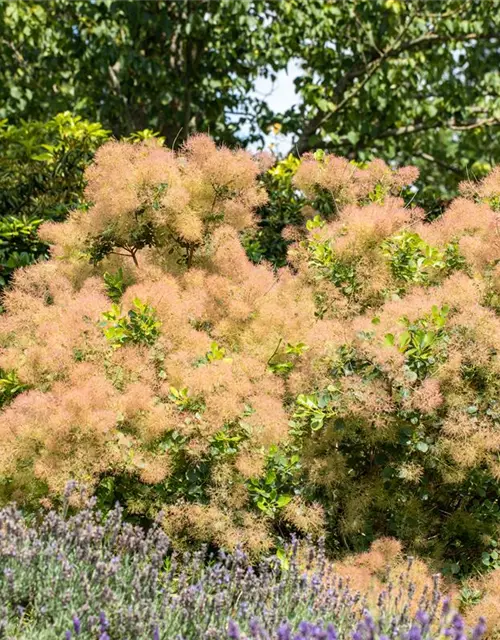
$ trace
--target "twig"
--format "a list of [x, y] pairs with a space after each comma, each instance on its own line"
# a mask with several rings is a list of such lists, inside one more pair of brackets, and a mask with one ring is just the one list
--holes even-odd
[[270, 363], [277, 353], [280, 347], [282, 342], [283, 342], [283, 338], [280, 338], [276, 347], [274, 351], [266, 363], [268, 367]]

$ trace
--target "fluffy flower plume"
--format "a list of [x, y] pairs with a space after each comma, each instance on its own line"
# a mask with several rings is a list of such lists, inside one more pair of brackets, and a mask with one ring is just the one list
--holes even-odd
[[137, 253], [146, 246], [162, 246], [181, 255], [191, 264], [193, 251], [202, 245], [212, 230], [222, 223], [239, 231], [253, 224], [253, 210], [267, 201], [267, 194], [257, 185], [256, 178], [260, 172], [259, 163], [243, 150], [232, 151], [224, 147], [218, 148], [208, 136], [199, 135], [190, 139], [179, 153], [175, 153], [163, 147], [155, 139], [139, 144], [123, 142], [108, 142], [97, 151], [94, 163], [86, 172], [87, 186], [85, 194], [92, 205], [89, 211], [75, 211], [66, 224], [46, 223], [41, 230], [41, 237], [56, 246], [55, 251], [62, 255], [73, 254], [76, 248], [91, 255], [96, 261], [112, 253], [128, 254], [137, 262]]
[[344, 158], [331, 155], [321, 156], [311, 153], [304, 155], [294, 178], [295, 185], [301, 189], [309, 196], [313, 198], [324, 191], [330, 194], [334, 199], [337, 211], [347, 204], [353, 203], [366, 198], [378, 188], [382, 193], [387, 194], [399, 195], [403, 188], [413, 183], [418, 177], [419, 173], [417, 167], [407, 167], [394, 171], [383, 160], [374, 160], [368, 163], [362, 168]]
[[[2, 302], [6, 312], [0, 316], [0, 367], [15, 380], [13, 398], [0, 412], [0, 475], [9, 479], [1, 491], [23, 502], [59, 499], [66, 481], [75, 478], [101, 491], [112, 485], [119, 497], [126, 486], [128, 510], [149, 518], [166, 508], [164, 525], [177, 540], [192, 538], [235, 547], [239, 541], [255, 552], [269, 548], [275, 523], [316, 535], [327, 520], [338, 522], [343, 535], [361, 535], [372, 510], [403, 509], [402, 522], [425, 520], [415, 499], [396, 493], [409, 484], [438, 492], [441, 486], [459, 487], [470, 470], [479, 467], [496, 479], [499, 475], [497, 421], [500, 340], [497, 214], [489, 202], [459, 197], [437, 221], [425, 223], [422, 211], [403, 205], [399, 191], [418, 177], [413, 167], [394, 171], [378, 160], [360, 168], [342, 158], [305, 156], [295, 176], [295, 186], [311, 196], [312, 207], [329, 193], [337, 209], [328, 221], [314, 214], [290, 251], [291, 266], [277, 271], [248, 261], [238, 235], [267, 196], [257, 182], [261, 166], [246, 152], [217, 147], [207, 136], [195, 136], [176, 154], [153, 143], [134, 145], [113, 142], [102, 147], [87, 175], [90, 210], [74, 213], [66, 223], [46, 225], [42, 234], [56, 243], [51, 260], [18, 271]], [[326, 514], [316, 501], [317, 488], [334, 505]], [[484, 198], [491, 197], [495, 176], [481, 183]], [[411, 541], [425, 549], [427, 535]]]

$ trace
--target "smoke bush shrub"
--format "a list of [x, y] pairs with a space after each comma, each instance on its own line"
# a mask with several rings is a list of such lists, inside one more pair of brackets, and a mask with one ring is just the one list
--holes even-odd
[[[53, 511], [31, 522], [11, 505], [0, 512], [0, 637], [36, 640], [53, 638], [110, 639], [142, 639], [259, 638], [263, 639], [310, 638], [380, 637], [425, 639], [439, 637], [480, 639], [485, 629], [482, 620], [470, 634], [462, 619], [452, 611], [450, 599], [440, 592], [439, 579], [422, 570], [422, 563], [394, 565], [394, 541], [382, 541], [369, 553], [339, 567], [340, 574], [326, 561], [323, 547], [313, 548], [293, 542], [282, 550], [279, 556], [271, 556], [254, 566], [243, 552], [209, 554], [205, 548], [190, 554], [172, 551], [169, 540], [159, 526], [155, 525], [147, 531], [123, 522], [121, 508], [115, 508], [105, 517], [88, 503], [79, 513], [67, 518]], [[360, 592], [355, 587], [370, 579], [370, 566], [379, 568], [379, 579]], [[382, 566], [386, 561], [394, 566], [387, 574]], [[353, 586], [345, 576], [347, 571], [353, 575]]]
[[378, 160], [361, 167], [327, 154], [306, 155], [292, 173], [292, 184], [305, 204], [301, 214], [306, 223], [284, 228], [291, 266], [277, 270], [248, 260], [238, 235], [254, 225], [254, 213], [268, 198], [258, 180], [266, 161], [243, 152], [219, 148], [206, 136], [196, 136], [176, 154], [151, 141], [135, 144], [111, 142], [101, 147], [87, 173], [89, 210], [73, 212], [65, 223], [46, 223], [40, 236], [52, 245], [52, 260], [18, 271], [3, 301], [7, 312], [0, 318], [0, 367], [19, 382], [0, 415], [2, 495], [29, 504], [57, 502], [69, 478], [88, 484], [105, 508], [119, 499], [132, 517], [151, 520], [162, 509], [164, 529], [178, 542], [206, 541], [231, 548], [239, 542], [252, 554], [272, 547], [275, 534], [328, 532], [328, 545], [357, 550], [381, 535], [397, 536], [418, 551], [446, 561], [455, 573], [490, 556], [498, 535], [499, 419], [499, 296], [498, 171], [477, 185], [467, 185], [441, 218], [427, 224], [421, 210], [404, 205], [401, 195], [418, 174], [412, 167], [394, 171]]
[[[83, 205], [83, 193], [85, 185], [84, 172], [90, 163], [97, 148], [109, 139], [110, 133], [98, 123], [92, 123], [68, 112], [62, 112], [45, 122], [33, 121], [9, 124], [7, 120], [0, 121], [0, 287], [4, 286], [15, 269], [47, 256], [48, 246], [37, 237], [37, 228], [46, 220], [63, 220], [71, 209]], [[156, 132], [147, 129], [131, 134], [127, 140], [135, 142], [153, 138], [163, 141]]]
[[[331, 341], [330, 359], [301, 359], [288, 379], [298, 393], [308, 385], [314, 389], [313, 396], [298, 396], [296, 419], [304, 467], [312, 490], [308, 495], [324, 503], [341, 540], [345, 536], [352, 541], [381, 532], [411, 541], [416, 548], [450, 560], [449, 570], [459, 572], [482, 552], [482, 561], [495, 546], [498, 534], [498, 449], [499, 335], [498, 300], [500, 244], [496, 195], [500, 190], [498, 170], [477, 186], [461, 185], [465, 196], [456, 199], [442, 217], [431, 223], [424, 222], [422, 210], [401, 207], [401, 203], [386, 195], [383, 204], [370, 204], [363, 170], [346, 183], [346, 170], [326, 178], [332, 170], [325, 162], [308, 157], [297, 174], [297, 182], [306, 190], [331, 181], [330, 191], [345, 204], [331, 222], [313, 219], [304, 238], [291, 251], [295, 266], [315, 292], [320, 317], [331, 324], [325, 340]], [[377, 162], [381, 183], [392, 189], [410, 170], [388, 178]], [[351, 204], [354, 197], [369, 201], [364, 207]]]

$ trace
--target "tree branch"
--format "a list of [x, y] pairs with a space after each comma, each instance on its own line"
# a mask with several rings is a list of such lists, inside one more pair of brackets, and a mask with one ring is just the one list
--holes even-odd
[[347, 105], [349, 101], [357, 95], [385, 61], [390, 58], [396, 57], [405, 52], [417, 48], [424, 48], [447, 42], [458, 42], [499, 38], [500, 32], [487, 33], [451, 34], [447, 35], [430, 32], [402, 44], [401, 39], [407, 31], [416, 14], [410, 16], [410, 18], [391, 45], [367, 63], [360, 66], [346, 74], [340, 79], [332, 92], [337, 100], [343, 95], [349, 82], [361, 76], [365, 76], [361, 82], [351, 91], [341, 99], [334, 109], [327, 112], [320, 111], [308, 122], [304, 126], [303, 131], [297, 142], [289, 152], [300, 154], [310, 149], [309, 138], [332, 117]]
[[[374, 142], [392, 137], [398, 137], [435, 129], [446, 128], [455, 131], [466, 131], [482, 127], [489, 127], [500, 126], [500, 119], [492, 117], [459, 123], [454, 119], [441, 122], [425, 123], [418, 123], [396, 128], [388, 129], [378, 134], [375, 132], [370, 133], [370, 139]], [[316, 147], [327, 150], [341, 149], [350, 143], [344, 135], [336, 144], [321, 143]], [[446, 168], [453, 169], [446, 164]], [[413, 155], [419, 155], [416, 151]], [[422, 153], [419, 156], [424, 157]], [[356, 147], [360, 146], [359, 142]]]
[[493, 117], [489, 118], [479, 119], [462, 123], [458, 123], [454, 118], [443, 122], [425, 123], [419, 123], [391, 129], [389, 129], [375, 137], [375, 139], [384, 139], [390, 137], [396, 137], [416, 133], [427, 130], [446, 128], [456, 131], [463, 131], [470, 130], [485, 126], [493, 126], [500, 125], [500, 119]]
[[432, 155], [424, 152], [413, 152], [413, 157], [419, 157], [425, 160], [443, 168], [456, 174], [463, 177], [463, 173], [461, 170], [454, 166], [446, 163]]
[[0, 42], [4, 44], [12, 50], [20, 66], [24, 68], [28, 68], [29, 66], [28, 64], [21, 53], [16, 47], [13, 42], [10, 41], [4, 38], [0, 38]]
[[[409, 17], [409, 19], [391, 45], [371, 62], [364, 66], [366, 74], [362, 81], [349, 93], [329, 112], [325, 112], [319, 111], [317, 115], [306, 125], [303, 132], [294, 148], [299, 154], [307, 150], [309, 137], [329, 119], [343, 109], [348, 102], [358, 94], [394, 49], [399, 43], [414, 19], [415, 15]], [[338, 90], [338, 85], [334, 91], [335, 95]]]

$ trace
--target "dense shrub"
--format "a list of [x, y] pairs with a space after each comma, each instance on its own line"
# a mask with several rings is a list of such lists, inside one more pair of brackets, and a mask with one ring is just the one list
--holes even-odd
[[84, 171], [98, 146], [108, 138], [109, 133], [97, 123], [91, 123], [65, 111], [46, 122], [23, 122], [17, 125], [8, 124], [7, 120], [0, 121], [0, 286], [4, 285], [15, 268], [27, 265], [47, 252], [47, 246], [40, 242], [36, 232], [40, 223], [47, 219], [63, 219], [69, 209], [81, 203], [84, 181]]
[[[339, 568], [340, 574], [327, 562], [322, 547], [315, 550], [293, 542], [279, 553], [253, 566], [242, 551], [212, 555], [205, 550], [189, 553], [172, 552], [168, 538], [157, 525], [146, 532], [123, 522], [121, 509], [116, 508], [105, 517], [88, 504], [81, 512], [68, 518], [52, 511], [37, 522], [30, 522], [12, 506], [0, 511], [0, 637], [42, 640], [56, 638], [73, 638], [109, 640], [142, 639], [258, 638], [297, 639], [373, 638], [384, 637], [413, 639], [442, 637], [479, 639], [485, 630], [481, 621], [470, 636], [461, 618], [452, 612], [450, 600], [439, 591], [439, 580], [423, 573], [419, 563], [386, 572], [383, 565], [394, 560], [394, 542], [384, 541], [370, 552]], [[356, 578], [369, 575], [368, 566], [379, 569], [379, 582], [361, 592], [356, 590]], [[354, 586], [344, 577], [347, 570], [353, 575]]]
[[[500, 324], [498, 309], [500, 244], [498, 202], [500, 172], [496, 170], [479, 185], [462, 184], [464, 196], [456, 199], [442, 217], [430, 224], [424, 222], [421, 210], [408, 208], [386, 195], [408, 177], [409, 169], [390, 175], [381, 163], [372, 163], [372, 172], [380, 178], [375, 188], [361, 172], [337, 158], [327, 162], [307, 157], [296, 176], [298, 186], [312, 193], [325, 188], [339, 212], [330, 223], [314, 217], [305, 238], [292, 251], [296, 267], [315, 292], [318, 316], [331, 323], [324, 341], [329, 341], [332, 357], [302, 358], [288, 379], [298, 395], [307, 385], [314, 392], [298, 396], [295, 418], [301, 441], [303, 462], [315, 498], [327, 505], [328, 514], [340, 534], [354, 541], [380, 532], [407, 540], [422, 551], [452, 559], [451, 571], [463, 569], [478, 550], [485, 565], [495, 550], [498, 533], [499, 370]], [[355, 200], [367, 203], [363, 206], [349, 204]]]
[[197, 136], [176, 155], [152, 141], [140, 144], [108, 143], [97, 152], [95, 164], [87, 171], [89, 209], [71, 212], [68, 222], [44, 224], [40, 237], [53, 245], [51, 261], [18, 271], [3, 300], [7, 312], [0, 320], [2, 346], [0, 366], [10, 378], [8, 401], [0, 415], [2, 494], [28, 504], [56, 502], [69, 478], [88, 483], [104, 508], [119, 498], [130, 515], [151, 520], [163, 509], [163, 527], [178, 541], [207, 541], [231, 548], [239, 541], [251, 553], [269, 548], [290, 530], [315, 534], [326, 529], [330, 547], [359, 550], [381, 535], [397, 536], [419, 552], [447, 561], [452, 572], [467, 570], [475, 563], [493, 564], [499, 524], [498, 398], [500, 321], [497, 314], [500, 282], [498, 225], [499, 171], [477, 185], [463, 185], [463, 193], [437, 221], [427, 223], [421, 210], [405, 206], [401, 197], [418, 173], [412, 168], [393, 170], [379, 160], [360, 166], [326, 154], [305, 155], [294, 172], [290, 188], [302, 198], [305, 223], [284, 229], [291, 266], [278, 270], [248, 261], [238, 235], [254, 225], [254, 213], [268, 198], [257, 180], [267, 159], [218, 148], [205, 136]]
[[304, 224], [303, 208], [305, 204], [305, 197], [293, 184], [294, 176], [300, 164], [300, 160], [292, 155], [278, 162], [261, 176], [261, 180], [269, 195], [269, 200], [257, 210], [257, 225], [244, 234], [242, 241], [249, 258], [256, 263], [265, 260], [278, 267], [284, 267], [287, 263], [287, 250], [292, 241], [282, 236], [283, 229], [290, 225], [300, 225]]

